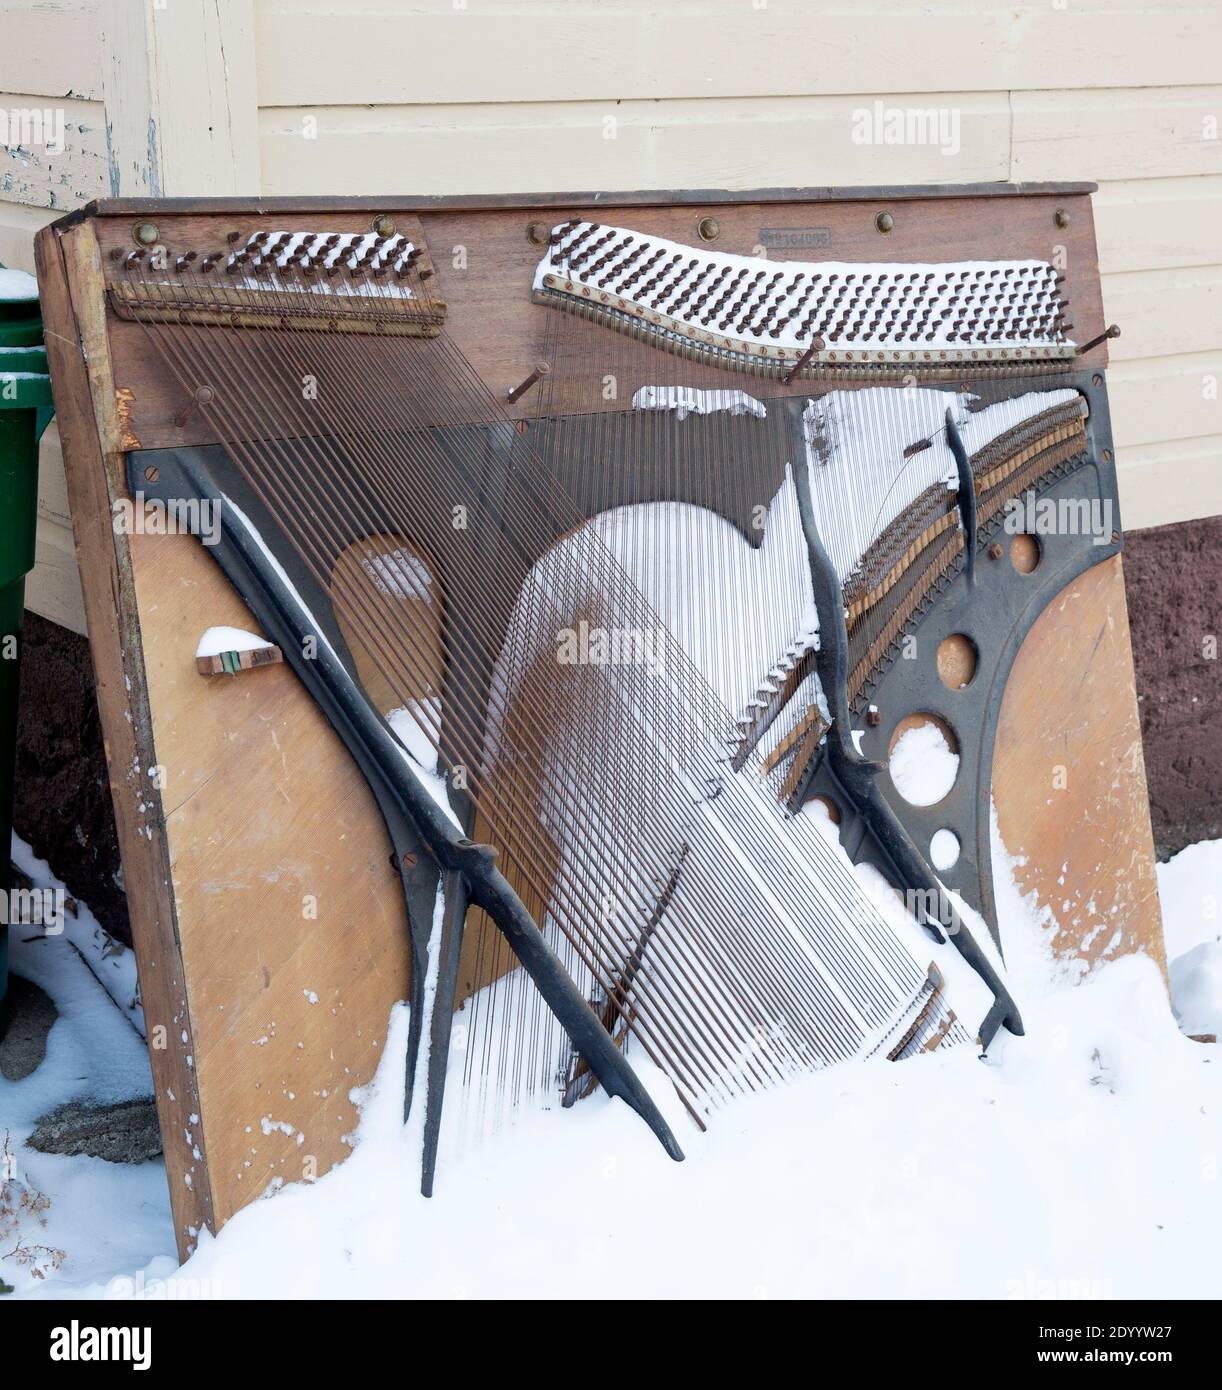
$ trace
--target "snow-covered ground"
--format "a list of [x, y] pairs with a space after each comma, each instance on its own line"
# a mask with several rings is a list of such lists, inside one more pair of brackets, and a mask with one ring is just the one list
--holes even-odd
[[[999, 1040], [983, 1062], [966, 1046], [908, 1061], [838, 1067], [725, 1109], [705, 1136], [693, 1130], [661, 1076], [647, 1077], [681, 1137], [688, 1161], [673, 1165], [633, 1113], [600, 1094], [570, 1111], [528, 1114], [477, 1151], [445, 1158], [432, 1202], [418, 1197], [418, 1134], [400, 1123], [406, 1010], [395, 1009], [384, 1067], [366, 1094], [354, 1155], [315, 1184], [290, 1186], [244, 1210], [177, 1271], [161, 1163], [130, 1167], [37, 1154], [21, 1146], [36, 1116], [67, 1097], [147, 1094], [148, 1072], [140, 1038], [63, 936], [14, 946], [14, 965], [53, 995], [61, 1011], [43, 1067], [18, 1085], [0, 1081], [0, 1133], [11, 1131], [19, 1181], [49, 1197], [45, 1229], [29, 1218], [22, 1239], [66, 1252], [41, 1281], [10, 1259], [0, 1260], [0, 1273], [23, 1294], [267, 1297], [915, 1296], [1007, 1297], [1221, 1296], [1222, 1059], [1216, 1047], [1189, 1041], [1175, 1024], [1157, 966], [1142, 957], [1113, 961], [1076, 984], [1046, 956], [1042, 926], [1014, 887], [1003, 848], [994, 849], [1008, 966], [1029, 1036]], [[1184, 1026], [1196, 1033], [1222, 1025], [1218, 962], [1222, 841], [1193, 846], [1159, 871], [1169, 950]], [[19, 846], [38, 884], [55, 883]]]
[[1189, 1035], [1222, 1035], [1222, 840], [1192, 844], [1159, 870], [1159, 886], [1174, 1007], [1181, 1028]]
[[[108, 938], [82, 903], [62, 917], [63, 932], [42, 935], [38, 929], [10, 928], [11, 970], [41, 987], [53, 1000], [60, 1014], [48, 1037], [46, 1057], [36, 1071], [21, 1082], [0, 1081], [0, 1279], [23, 1291], [70, 1293], [81, 1285], [103, 1284], [121, 1270], [144, 1267], [153, 1254], [174, 1251], [164, 1167], [160, 1161], [137, 1165], [113, 1164], [83, 1156], [66, 1157], [35, 1152], [24, 1145], [39, 1118], [66, 1100], [108, 1102], [152, 1095], [152, 1083], [136, 989], [135, 957]], [[63, 887], [15, 836], [11, 856], [39, 888]], [[7, 1212], [37, 1199], [39, 1193], [49, 1201], [42, 1212], [23, 1211], [15, 1222]], [[6, 1170], [3, 1151], [6, 1145], [16, 1171]]]

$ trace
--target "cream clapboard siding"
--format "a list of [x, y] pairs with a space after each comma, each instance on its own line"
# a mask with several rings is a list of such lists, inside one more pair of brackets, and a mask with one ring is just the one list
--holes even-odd
[[[1125, 332], [1113, 346], [1112, 401], [1126, 526], [1134, 528], [1222, 512], [1222, 138], [1222, 5], [1212, 0], [945, 0], [935, 6], [876, 0], [396, 0], [167, 0], [160, 10], [147, 0], [0, 0], [0, 107], [58, 98], [69, 112], [68, 149], [55, 160], [12, 157], [0, 171], [0, 260], [29, 264], [28, 234], [54, 213], [106, 192], [348, 194], [1074, 180], [1097, 180], [1096, 215], [1107, 313]], [[44, 455], [39, 567], [30, 585], [30, 606], [80, 627], [61, 471], [52, 434]], [[854, 143], [854, 113], [875, 103], [957, 112], [958, 148]]]
[[[0, 142], [0, 263], [32, 270], [32, 235], [44, 223], [107, 194], [257, 193], [260, 189], [252, 5], [245, 0], [0, 0], [0, 112], [52, 108], [65, 112], [63, 153]], [[35, 611], [77, 631], [86, 629], [58, 436], [53, 424], [45, 437], [41, 455], [36, 567], [27, 584], [27, 605]]]

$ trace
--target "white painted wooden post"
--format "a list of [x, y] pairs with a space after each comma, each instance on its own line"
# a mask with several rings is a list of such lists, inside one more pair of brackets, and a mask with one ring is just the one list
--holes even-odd
[[252, 0], [127, 0], [101, 9], [102, 92], [107, 129], [109, 193], [130, 196], [208, 196], [258, 194], [261, 190]]

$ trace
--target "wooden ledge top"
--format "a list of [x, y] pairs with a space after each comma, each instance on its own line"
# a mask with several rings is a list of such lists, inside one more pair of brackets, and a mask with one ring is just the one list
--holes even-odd
[[94, 200], [53, 224], [59, 230], [96, 216], [132, 216], [181, 213], [241, 213], [261, 215], [306, 212], [380, 211], [388, 208], [428, 212], [494, 210], [546, 207], [646, 207], [675, 205], [730, 205], [760, 203], [908, 201], [933, 199], [1090, 195], [1098, 189], [1095, 183], [1086, 182], [996, 183], [872, 186], [837, 186], [732, 190], [723, 189], [448, 195], [391, 194], [354, 197], [289, 196], [268, 198], [256, 197], [110, 198]]

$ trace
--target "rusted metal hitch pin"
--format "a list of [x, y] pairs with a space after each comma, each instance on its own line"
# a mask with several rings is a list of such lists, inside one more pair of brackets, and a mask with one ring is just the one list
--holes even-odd
[[506, 399], [510, 404], [514, 403], [519, 399], [533, 386], [549, 373], [550, 368], [547, 363], [539, 362], [521, 384], [507, 391]]
[[195, 412], [198, 407], [210, 405], [216, 395], [210, 386], [200, 386], [195, 390], [191, 403], [175, 417], [174, 423], [176, 428], [183, 429]]

